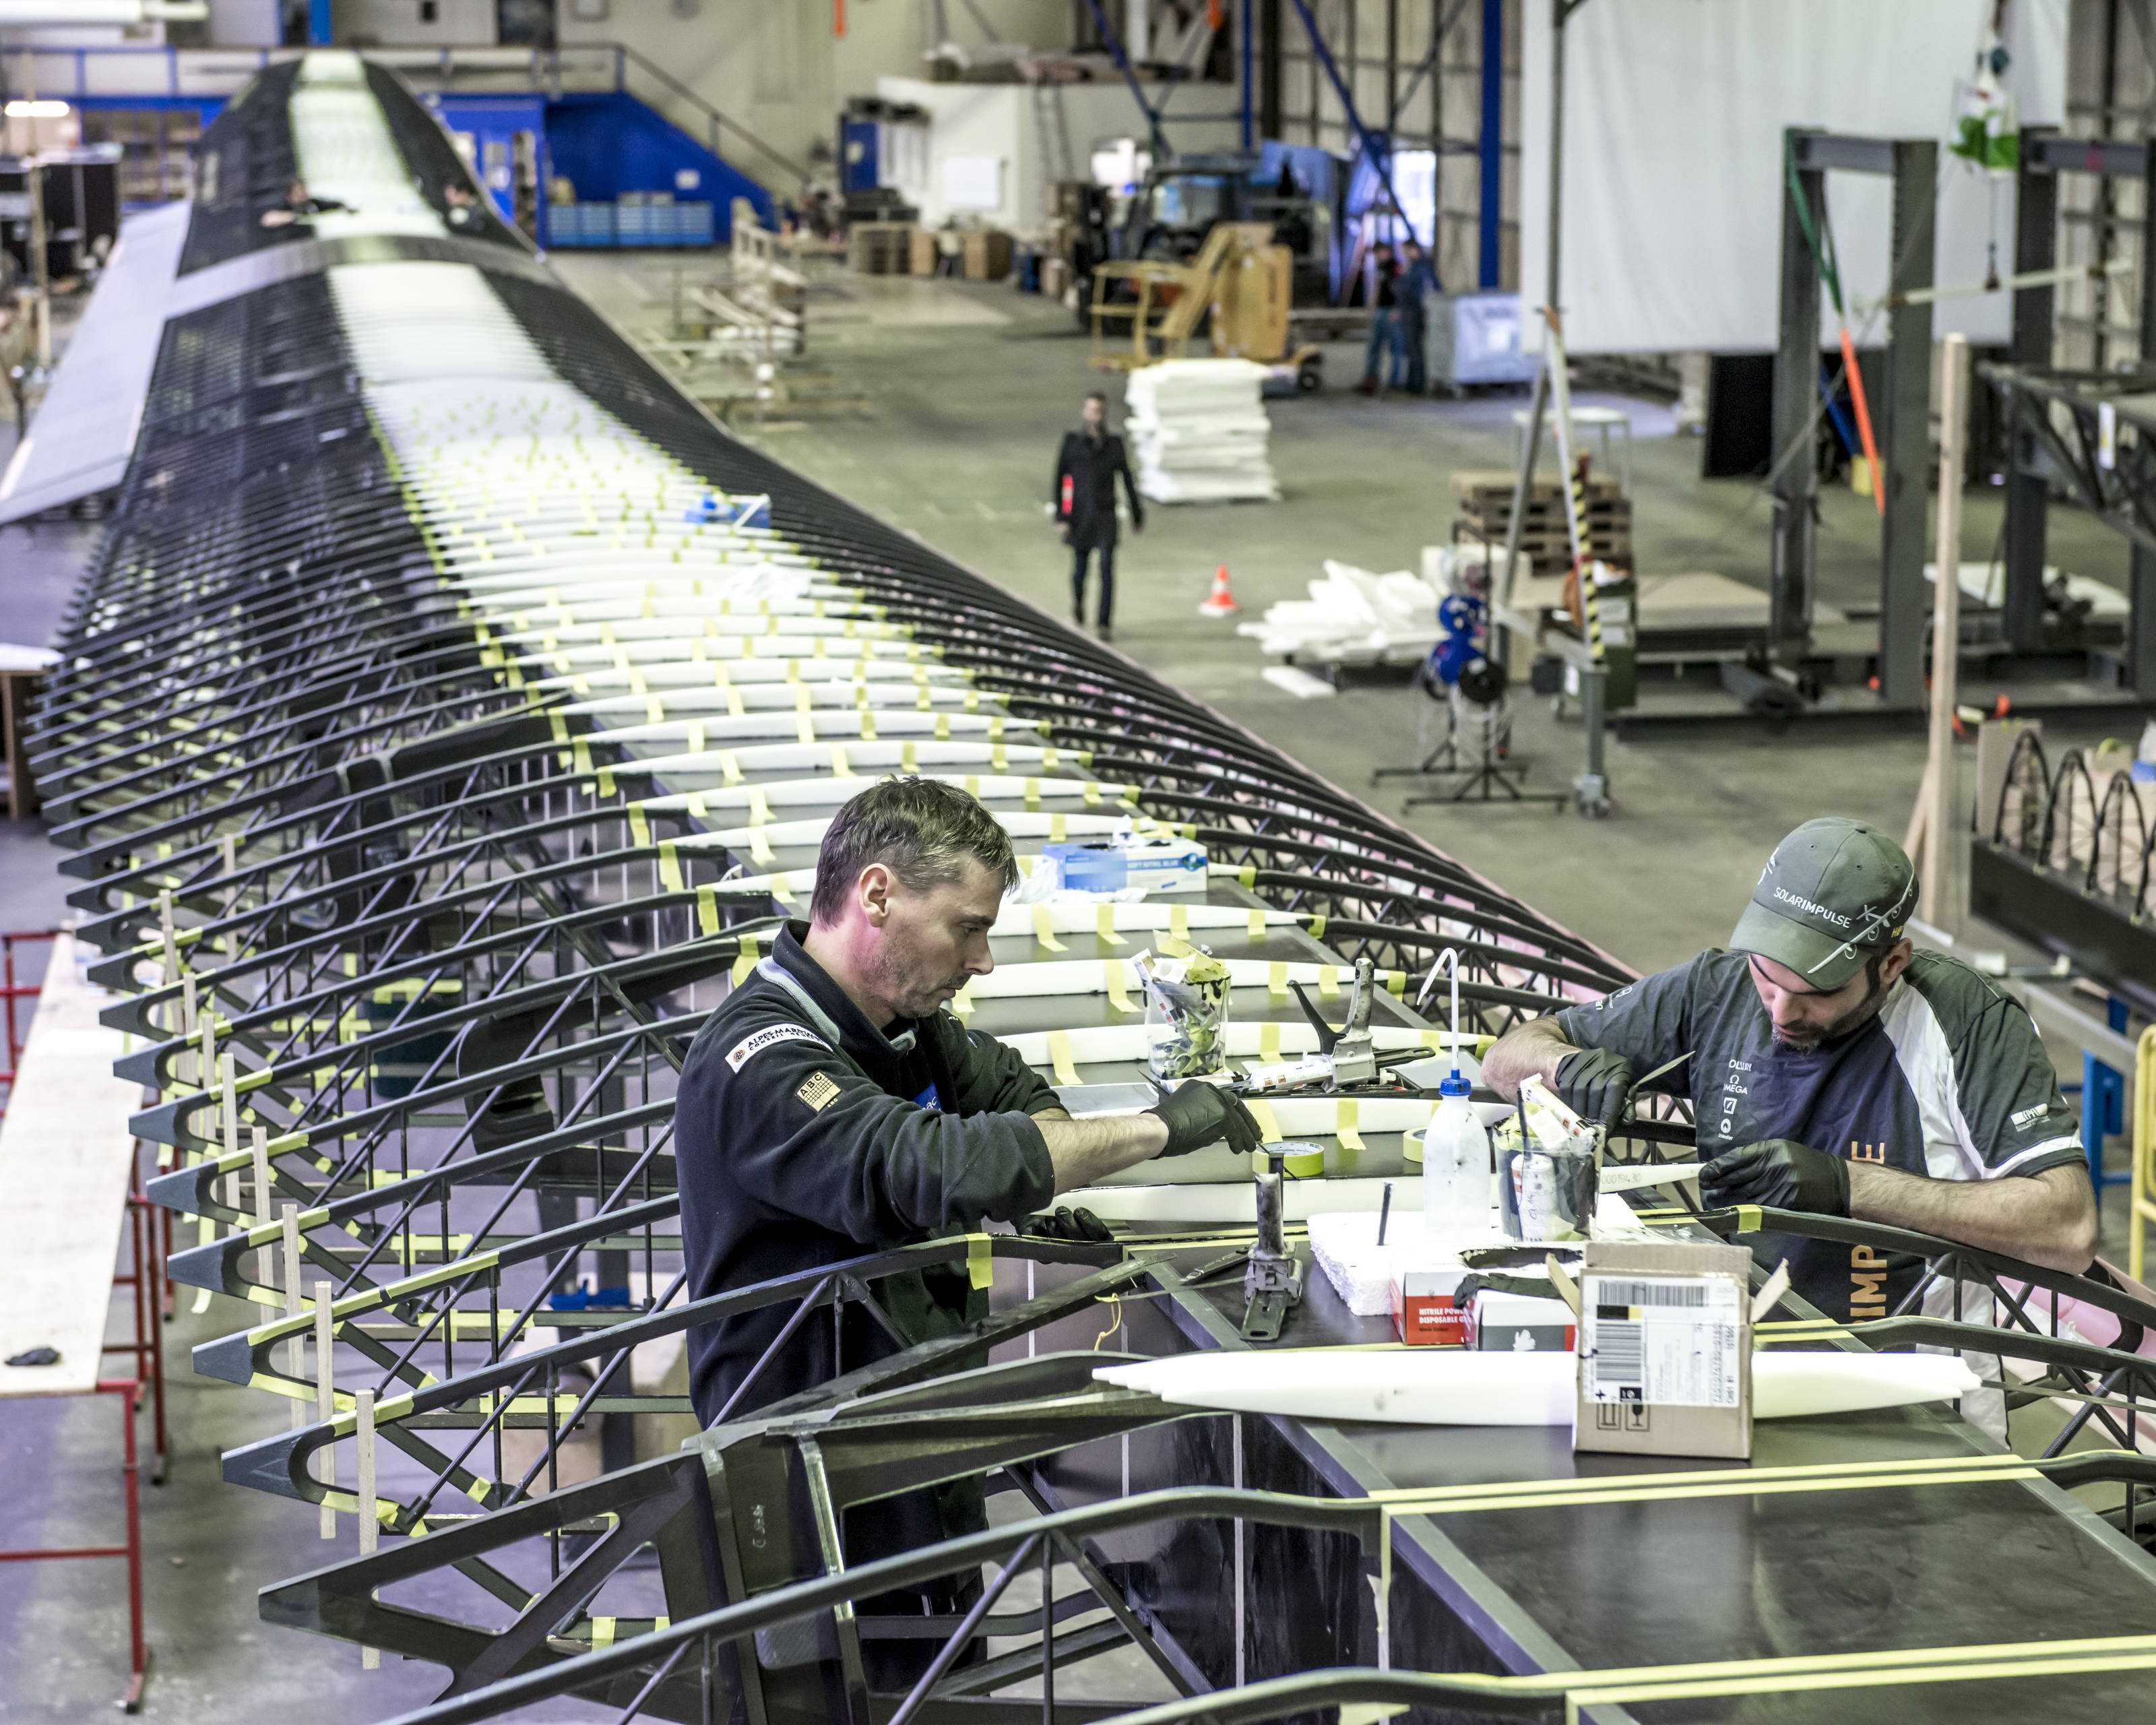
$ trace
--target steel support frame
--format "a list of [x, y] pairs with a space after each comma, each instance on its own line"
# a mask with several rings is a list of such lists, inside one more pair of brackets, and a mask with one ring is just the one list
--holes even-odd
[[1289, 0], [1306, 33], [1314, 57], [1332, 89], [1350, 126], [1378, 177], [1394, 217], [1404, 223], [1404, 209], [1391, 175], [1391, 137], [1374, 132], [1363, 120], [1352, 90], [1337, 63], [1308, 0]]
[[[2044, 647], [2044, 572], [2046, 558], [2049, 490], [2055, 470], [2046, 459], [2046, 439], [2030, 416], [2045, 411], [2027, 393], [2010, 390], [2005, 499], [2004, 624], [2007, 642], [2016, 652], [2034, 653]], [[2056, 264], [2060, 175], [2071, 172], [2096, 175], [2108, 183], [2138, 179], [2146, 208], [2156, 208], [2156, 149], [2149, 141], [2066, 139], [2046, 129], [2025, 135], [2018, 182], [2015, 272], [2046, 270]], [[2138, 699], [2156, 701], [2156, 551], [2135, 540], [2131, 549], [2125, 670], [2128, 689]], [[2010, 359], [2017, 368], [2047, 370], [2051, 362], [2056, 287], [2044, 284], [2015, 290]], [[2143, 268], [2138, 316], [2143, 370], [2156, 353], [2156, 270]]]
[[1791, 127], [1784, 138], [1797, 190], [1783, 177], [1780, 309], [1773, 397], [1776, 466], [1771, 478], [1775, 511], [1769, 640], [1778, 653], [1801, 652], [1809, 641], [1816, 598], [1818, 480], [1812, 445], [1819, 383], [1820, 282], [1804, 238], [1797, 199], [1801, 195], [1818, 230], [1826, 212], [1825, 174], [1853, 172], [1888, 177], [1892, 183], [1890, 301], [1881, 408], [1885, 508], [1881, 531], [1877, 664], [1878, 697], [1882, 708], [1917, 710], [1925, 699], [1925, 636], [1928, 597], [1924, 578], [1933, 312], [1928, 299], [1912, 302], [1908, 295], [1933, 285], [1938, 145], [1931, 139], [1877, 139]]
[[1505, 0], [1482, 0], [1481, 39], [1481, 104], [1476, 146], [1480, 164], [1478, 197], [1478, 285], [1486, 290], [1500, 286], [1503, 134], [1504, 37]]
[[1172, 154], [1164, 133], [1161, 113], [1147, 99], [1120, 35], [1111, 21], [1101, 0], [1084, 0], [1115, 64], [1146, 122], [1152, 155], [1156, 166], [1168, 161]]

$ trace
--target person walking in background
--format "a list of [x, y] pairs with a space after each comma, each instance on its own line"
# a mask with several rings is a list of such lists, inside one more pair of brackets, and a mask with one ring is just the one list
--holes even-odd
[[1057, 457], [1050, 509], [1072, 551], [1071, 595], [1074, 622], [1083, 626], [1089, 555], [1097, 554], [1100, 583], [1095, 622], [1101, 639], [1111, 639], [1114, 597], [1114, 555], [1117, 536], [1115, 486], [1119, 475], [1130, 506], [1133, 531], [1143, 531], [1145, 508], [1133, 481], [1123, 441], [1106, 429], [1106, 396], [1096, 390], [1085, 398], [1079, 429], [1065, 434]]
[[1418, 396], [1427, 393], [1428, 385], [1425, 362], [1426, 296], [1440, 291], [1434, 267], [1418, 240], [1410, 235], [1403, 244], [1404, 265], [1397, 285], [1399, 344], [1404, 352], [1408, 391]]
[[[1365, 372], [1359, 389], [1365, 395], [1377, 395], [1381, 387], [1404, 388], [1405, 382], [1399, 314], [1399, 267], [1389, 244], [1380, 242], [1373, 249], [1370, 305], [1371, 316], [1365, 358]], [[1379, 371], [1381, 356], [1389, 356], [1386, 379], [1381, 380]]]

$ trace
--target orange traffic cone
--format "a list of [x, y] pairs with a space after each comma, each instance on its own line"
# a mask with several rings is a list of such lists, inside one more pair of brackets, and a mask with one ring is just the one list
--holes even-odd
[[1213, 617], [1224, 617], [1235, 614], [1240, 608], [1230, 592], [1228, 567], [1224, 564], [1217, 567], [1209, 593], [1198, 608], [1202, 614]]

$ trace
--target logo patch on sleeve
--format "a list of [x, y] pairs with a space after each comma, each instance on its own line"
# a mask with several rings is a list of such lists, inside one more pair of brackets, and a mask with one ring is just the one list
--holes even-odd
[[839, 1087], [828, 1074], [817, 1072], [812, 1074], [798, 1086], [795, 1093], [798, 1098], [814, 1111], [821, 1111], [839, 1096]]
[[749, 1059], [769, 1048], [792, 1040], [805, 1040], [821, 1045], [827, 1045], [814, 1031], [800, 1024], [781, 1024], [755, 1031], [736, 1044], [725, 1058], [732, 1070], [738, 1072]]

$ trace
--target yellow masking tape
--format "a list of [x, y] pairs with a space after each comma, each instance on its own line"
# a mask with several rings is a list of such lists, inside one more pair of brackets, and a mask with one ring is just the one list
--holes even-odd
[[742, 935], [740, 939], [739, 953], [731, 972], [732, 983], [738, 987], [754, 969], [761, 955], [757, 938], [752, 935]]
[[1339, 991], [1339, 967], [1329, 965], [1321, 965], [1319, 971], [1319, 988], [1322, 998], [1337, 996]]
[[1062, 1085], [1075, 1085], [1080, 1082], [1072, 1054], [1068, 1031], [1056, 1030], [1050, 1033], [1048, 1045], [1050, 1060], [1056, 1082]]
[[632, 844], [639, 848], [649, 846], [652, 841], [648, 818], [641, 803], [631, 803], [627, 809], [628, 822]]
[[1359, 1103], [1353, 1099], [1343, 1098], [1337, 1102], [1336, 1137], [1344, 1149], [1358, 1152], [1365, 1147], [1358, 1129], [1359, 1122]]
[[1277, 999], [1285, 999], [1287, 993], [1287, 964], [1283, 961], [1272, 961], [1269, 966], [1267, 987], [1271, 995]]
[[1263, 937], [1266, 926], [1265, 913], [1260, 909], [1252, 909], [1248, 915], [1246, 925], [1246, 933], [1249, 938], [1256, 939]]
[[1260, 1098], [1246, 1098], [1245, 1106], [1260, 1127], [1263, 1141], [1269, 1143], [1280, 1142], [1283, 1135], [1276, 1117], [1269, 1103]]
[[1102, 970], [1107, 994], [1113, 1009], [1119, 1013], [1129, 1013], [1135, 1010], [1126, 991], [1123, 960], [1109, 959], [1102, 962]]
[[715, 888], [710, 885], [700, 885], [696, 891], [696, 899], [697, 920], [700, 933], [707, 936], [715, 933], [720, 927]]
[[1281, 1025], [1276, 1021], [1264, 1021], [1260, 1027], [1260, 1059], [1266, 1062], [1277, 1061], [1281, 1056]]
[[993, 1270], [989, 1237], [983, 1234], [970, 1234], [967, 1236], [968, 1277], [971, 1287], [977, 1291], [988, 1288], [993, 1281]]
[[1188, 907], [1178, 902], [1170, 907], [1169, 929], [1172, 937], [1178, 941], [1187, 942], [1189, 937]]
[[1044, 949], [1050, 952], [1061, 952], [1067, 949], [1054, 932], [1052, 915], [1048, 906], [1036, 905], [1032, 907], [1031, 918], [1036, 942]]
[[658, 848], [658, 870], [662, 887], [668, 891], [681, 891], [685, 884], [675, 845], [671, 841], [661, 841]]

